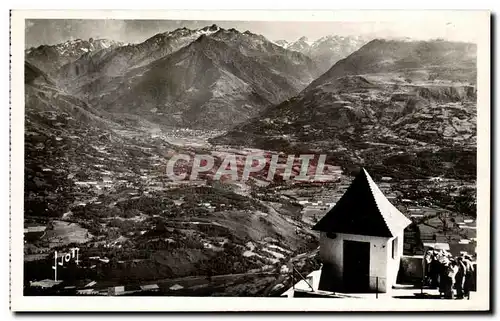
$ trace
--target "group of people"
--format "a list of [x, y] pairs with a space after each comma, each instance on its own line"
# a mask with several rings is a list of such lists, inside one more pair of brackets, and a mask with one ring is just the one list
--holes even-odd
[[[448, 252], [444, 250], [440, 250], [428, 249], [424, 256], [424, 284], [434, 289], [438, 288], [441, 296], [447, 299], [457, 298], [458, 299], [469, 298], [469, 294], [473, 284], [474, 267], [472, 263], [472, 258], [468, 255], [463, 255], [454, 257]], [[456, 291], [456, 297], [454, 293], [454, 288]]]

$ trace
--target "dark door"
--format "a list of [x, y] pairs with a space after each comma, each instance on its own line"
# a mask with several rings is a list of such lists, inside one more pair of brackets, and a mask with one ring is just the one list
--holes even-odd
[[346, 292], [356, 293], [369, 292], [369, 284], [370, 278], [369, 274], [370, 258], [370, 242], [347, 241], [346, 239], [343, 243], [343, 279], [344, 287]]

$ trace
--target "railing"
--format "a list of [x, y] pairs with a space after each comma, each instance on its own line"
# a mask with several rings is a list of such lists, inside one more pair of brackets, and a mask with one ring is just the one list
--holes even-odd
[[[380, 293], [382, 293], [381, 289], [387, 286], [386, 283], [386, 279], [385, 277], [373, 276], [368, 276], [369, 280], [370, 291], [372, 288], [373, 290], [372, 284], [374, 283], [375, 287], [374, 285], [375, 296], [378, 300], [379, 294]], [[386, 291], [388, 290], [386, 289], [385, 289]]]
[[302, 280], [306, 283], [313, 292], [315, 291], [313, 286], [311, 284], [309, 278], [304, 277], [292, 264], [292, 271], [291, 275], [292, 279], [292, 286], [295, 291], [295, 273], [297, 273]]
[[[334, 296], [339, 296], [356, 297], [376, 294], [375, 298], [379, 299], [379, 294], [387, 291], [386, 284], [386, 278], [384, 277], [364, 275], [352, 275], [351, 279], [346, 279], [345, 275], [343, 279], [336, 280], [331, 282], [333, 283], [320, 285], [325, 288], [314, 289], [314, 283], [321, 281], [319, 280], [313, 281], [312, 276], [304, 276], [296, 268], [292, 266], [291, 270], [292, 286], [293, 290], [301, 293], [301, 295], [326, 295], [329, 293]], [[300, 286], [296, 285], [303, 284]]]

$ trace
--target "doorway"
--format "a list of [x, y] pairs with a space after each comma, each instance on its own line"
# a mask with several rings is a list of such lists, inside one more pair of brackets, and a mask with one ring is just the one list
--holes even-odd
[[343, 240], [343, 281], [345, 292], [358, 293], [369, 292], [370, 288], [370, 276], [369, 272], [370, 268], [370, 242], [365, 242]]

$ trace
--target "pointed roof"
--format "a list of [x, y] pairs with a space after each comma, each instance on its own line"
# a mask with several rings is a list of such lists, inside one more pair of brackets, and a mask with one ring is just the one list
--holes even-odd
[[412, 222], [407, 218], [394, 206], [390, 202], [383, 194], [365, 169], [363, 167], [360, 172], [352, 182], [345, 193], [332, 209], [330, 209], [327, 213], [312, 229], [325, 232], [330, 232], [387, 237], [392, 237], [398, 234]]

